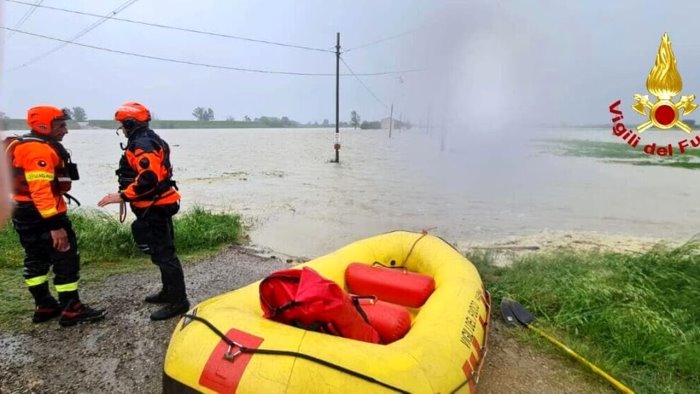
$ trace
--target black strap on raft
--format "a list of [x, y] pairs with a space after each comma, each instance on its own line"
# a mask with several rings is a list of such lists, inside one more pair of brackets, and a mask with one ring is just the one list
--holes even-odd
[[306, 360], [311, 361], [353, 376], [398, 392], [408, 394], [409, 392], [380, 381], [374, 378], [318, 358], [301, 353], [290, 351], [286, 351], [267, 349], [258, 349], [248, 348], [230, 339], [212, 324], [204, 318], [191, 314], [185, 314], [184, 317], [189, 319], [198, 321], [204, 324], [220, 337], [226, 343], [231, 347], [238, 347], [237, 352], [230, 356], [227, 356], [227, 359], [233, 359], [238, 353], [255, 354], [280, 355], [302, 358]]

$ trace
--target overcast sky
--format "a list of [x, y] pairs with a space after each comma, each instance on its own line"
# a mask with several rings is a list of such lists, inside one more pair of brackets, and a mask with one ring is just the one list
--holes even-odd
[[[335, 45], [336, 32], [341, 32], [342, 57], [356, 74], [420, 69], [420, 72], [360, 77], [365, 86], [352, 76], [341, 77], [341, 120], [348, 120], [350, 111], [357, 110], [363, 119], [378, 119], [389, 115], [387, 106], [394, 102], [396, 112], [415, 122], [424, 122], [429, 110], [433, 118], [482, 126], [533, 123], [603, 124], [609, 122], [608, 105], [620, 97], [629, 113], [633, 93], [647, 94], [644, 81], [652, 67], [663, 31], [669, 32], [684, 84], [682, 94], [700, 94], [700, 2], [582, 1], [532, 1], [286, 0], [262, 1], [204, 0], [138, 0], [115, 16], [120, 18], [329, 50]], [[193, 107], [212, 107], [217, 119], [284, 115], [301, 122], [335, 120], [335, 77], [264, 74], [172, 63], [68, 45], [27, 65], [21, 66], [62, 43], [47, 39], [3, 31], [2, 111], [13, 117], [23, 117], [27, 108], [41, 103], [64, 107], [83, 106], [91, 119], [110, 119], [121, 101], [143, 101], [160, 119], [190, 119]], [[229, 67], [304, 73], [335, 73], [334, 53], [277, 46], [108, 20], [78, 39], [77, 43], [158, 57]], [[67, 40], [96, 22], [98, 18], [39, 7], [18, 27], [30, 6], [2, 0], [2, 26]], [[123, 5], [127, 0], [21, 0], [29, 3], [105, 15]], [[341, 62], [340, 73], [350, 73]], [[355, 48], [398, 35], [391, 39]]]

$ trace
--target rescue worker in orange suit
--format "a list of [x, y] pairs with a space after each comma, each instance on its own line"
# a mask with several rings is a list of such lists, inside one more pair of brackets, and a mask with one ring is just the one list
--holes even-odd
[[12, 204], [10, 199], [9, 180], [9, 172], [7, 171], [6, 160], [0, 159], [0, 230], [6, 223], [6, 221], [10, 216], [12, 208]]
[[182, 267], [176, 253], [174, 241], [174, 231], [172, 218], [179, 210], [180, 195], [172, 178], [172, 169], [169, 145], [148, 127], [151, 116], [149, 110], [141, 104], [134, 102], [127, 102], [118, 107], [115, 114], [115, 120], [121, 123], [121, 128], [128, 141], [117, 171], [120, 192], [108, 194], [98, 202], [98, 206], [103, 207], [112, 203], [129, 202], [130, 207], [136, 218], [132, 225], [132, 234], [137, 246], [151, 257], [151, 261], [160, 269], [162, 284], [160, 291], [145, 298], [145, 302], [165, 305], [150, 315], [151, 320], [164, 320], [186, 313], [190, 305], [187, 298]]
[[[60, 142], [68, 132], [66, 122], [70, 117], [60, 109], [50, 106], [37, 106], [28, 110], [27, 122], [31, 132], [20, 137], [10, 137], [6, 150], [12, 168], [15, 206], [12, 216], [13, 224], [25, 253], [23, 276], [36, 305], [32, 321], [38, 323], [60, 316], [59, 323], [63, 326], [71, 326], [79, 323], [95, 321], [105, 318], [105, 309], [94, 309], [81, 302], [78, 291], [79, 269], [79, 256], [76, 236], [72, 228], [72, 224], [67, 215], [67, 205], [65, 199], [73, 181], [79, 178], [76, 164], [72, 163], [70, 155]], [[48, 284], [48, 274], [52, 265], [54, 275], [53, 282], [58, 295], [58, 301], [51, 295]]]

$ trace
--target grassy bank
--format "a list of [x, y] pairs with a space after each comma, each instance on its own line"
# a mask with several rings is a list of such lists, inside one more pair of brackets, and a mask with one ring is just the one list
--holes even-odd
[[[122, 224], [115, 219], [99, 212], [94, 213], [72, 214], [71, 218], [78, 237], [81, 260], [81, 284], [99, 281], [112, 274], [147, 269], [155, 269], [148, 257], [137, 250], [132, 239], [129, 222]], [[175, 215], [176, 246], [180, 257], [184, 262], [218, 250], [223, 246], [239, 242], [241, 235], [241, 225], [238, 215], [216, 214], [199, 209]], [[31, 324], [28, 317], [33, 309], [33, 303], [24, 283], [22, 272], [23, 251], [11, 224], [0, 230], [0, 319], [0, 331], [25, 328]]]
[[681, 154], [678, 151], [678, 146], [674, 147], [674, 155], [666, 157], [653, 156], [644, 153], [640, 144], [635, 150], [627, 144], [621, 141], [614, 141], [610, 142], [604, 141], [564, 140], [548, 140], [547, 143], [552, 144], [552, 149], [555, 153], [567, 156], [588, 157], [604, 160], [609, 162], [648, 166], [656, 166], [673, 167], [691, 169], [700, 169], [700, 149], [694, 148], [689, 148], [685, 153]]
[[[692, 393], [700, 386], [700, 315], [698, 305], [700, 298], [700, 245], [696, 243], [673, 249], [660, 246], [644, 254], [624, 254], [600, 252], [556, 252], [521, 258], [508, 268], [498, 268], [490, 264], [491, 256], [484, 253], [469, 256], [478, 266], [494, 298], [494, 313], [499, 313], [498, 308], [501, 298], [508, 297], [519, 301], [538, 318], [537, 324], [597, 365], [638, 392]], [[516, 335], [523, 337], [556, 354], [564, 354], [535, 334], [523, 328], [514, 328]], [[587, 368], [572, 361], [572, 367]]]

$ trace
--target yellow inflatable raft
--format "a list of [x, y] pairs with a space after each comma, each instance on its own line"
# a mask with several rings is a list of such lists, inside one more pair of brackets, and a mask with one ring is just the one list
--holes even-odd
[[474, 392], [485, 353], [490, 311], [489, 297], [475, 267], [451, 245], [437, 237], [421, 233], [397, 231], [357, 241], [335, 252], [300, 265], [310, 267], [326, 278], [345, 286], [345, 268], [352, 262], [403, 265], [406, 269], [433, 277], [436, 288], [422, 307], [410, 309], [412, 321], [410, 331], [401, 339], [387, 345], [373, 344], [302, 329], [265, 319], [259, 302], [259, 282], [202, 302], [189, 312], [177, 325], [172, 336], [164, 361], [163, 390], [167, 393], [183, 393], [198, 392], [276, 393], [351, 392], [356, 393], [395, 392], [427, 393]]

